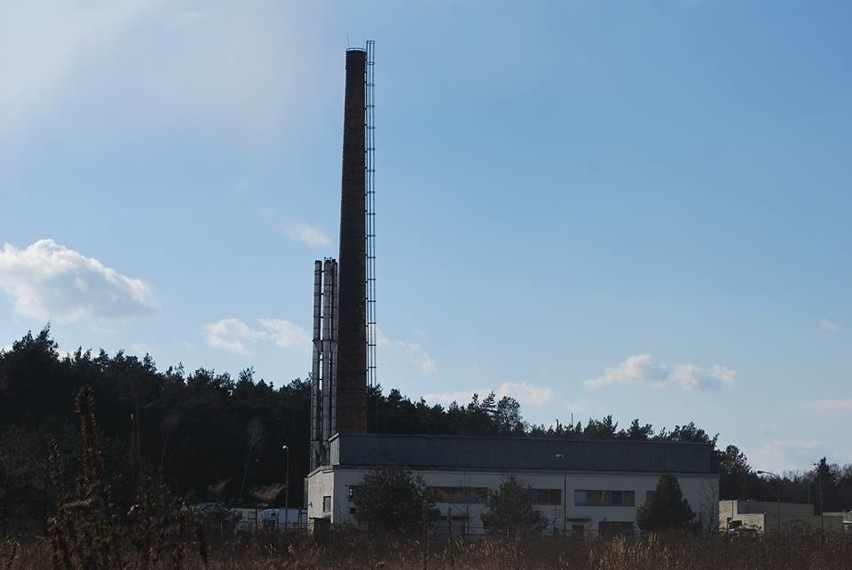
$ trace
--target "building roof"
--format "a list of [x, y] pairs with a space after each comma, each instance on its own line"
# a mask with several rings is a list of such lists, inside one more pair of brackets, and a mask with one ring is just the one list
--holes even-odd
[[331, 465], [347, 467], [365, 467], [392, 464], [421, 469], [617, 471], [622, 472], [690, 473], [703, 474], [712, 472], [712, 445], [701, 443], [656, 441], [606, 440], [572, 440], [543, 438], [366, 434], [338, 434], [331, 439]]

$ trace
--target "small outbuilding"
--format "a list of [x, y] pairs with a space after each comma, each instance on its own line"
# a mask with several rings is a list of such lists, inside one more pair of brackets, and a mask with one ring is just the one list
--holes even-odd
[[730, 532], [734, 536], [744, 531], [752, 531], [757, 533], [798, 532], [843, 532], [844, 513], [826, 513], [822, 516], [815, 513], [815, 506], [810, 504], [773, 501], [730, 500], [720, 501], [719, 509], [720, 529]]

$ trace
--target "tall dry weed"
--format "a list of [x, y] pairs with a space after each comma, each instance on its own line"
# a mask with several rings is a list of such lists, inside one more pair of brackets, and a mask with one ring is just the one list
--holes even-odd
[[0, 543], [0, 563], [3, 570], [10, 570], [19, 552], [20, 544], [17, 540], [10, 539]]
[[109, 484], [104, 474], [104, 462], [98, 442], [92, 394], [87, 386], [78, 393], [75, 403], [81, 422], [81, 434], [83, 442], [82, 472], [78, 480], [73, 498], [69, 497], [62, 478], [62, 463], [57, 444], [53, 443], [50, 461], [51, 476], [57, 501], [57, 512], [48, 522], [48, 530], [53, 548], [54, 567], [63, 569], [90, 568], [123, 568], [119, 523]]
[[113, 501], [111, 489], [104, 471], [104, 463], [98, 439], [93, 400], [91, 390], [85, 386], [77, 395], [76, 408], [81, 420], [81, 434], [83, 442], [82, 472], [78, 477], [74, 494], [69, 493], [64, 483], [62, 459], [56, 442], [51, 447], [50, 464], [51, 480], [56, 500], [56, 512], [48, 521], [48, 535], [50, 539], [53, 568], [64, 570], [179, 568], [184, 567], [188, 554], [198, 561], [197, 566], [208, 567], [207, 545], [194, 512], [184, 508], [171, 497], [164, 485], [149, 479], [140, 485], [127, 521], [122, 520]]

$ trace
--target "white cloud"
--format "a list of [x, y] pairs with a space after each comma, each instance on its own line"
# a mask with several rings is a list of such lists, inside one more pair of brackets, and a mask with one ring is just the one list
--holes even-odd
[[542, 408], [553, 402], [554, 392], [551, 388], [540, 387], [525, 383], [517, 383], [505, 382], [496, 389], [482, 387], [484, 388], [465, 390], [458, 390], [449, 392], [425, 394], [423, 397], [427, 402], [448, 405], [454, 402], [465, 405], [470, 401], [474, 393], [480, 395], [480, 400], [493, 391], [497, 398], [510, 397], [515, 399], [524, 407]]
[[838, 326], [836, 324], [825, 318], [820, 318], [819, 323], [819, 329], [828, 332], [835, 332], [838, 330]]
[[391, 341], [381, 328], [374, 323], [367, 326], [375, 328], [375, 337], [377, 349], [381, 350], [386, 349], [392, 345]]
[[244, 354], [249, 352], [248, 345], [253, 343], [263, 338], [263, 332], [255, 330], [250, 327], [241, 320], [234, 318], [226, 318], [204, 326], [204, 330], [207, 344], [213, 347], [240, 354]]
[[592, 403], [590, 399], [586, 398], [580, 398], [576, 400], [566, 400], [565, 404], [565, 408], [573, 414], [580, 414], [585, 412], [589, 410]]
[[852, 399], [828, 399], [824, 400], [819, 400], [811, 403], [810, 407], [818, 410], [829, 411], [852, 411]]
[[417, 361], [418, 368], [422, 376], [431, 376], [437, 374], [437, 363], [431, 356], [427, 355], [423, 355], [418, 358]]
[[437, 373], [437, 365], [435, 361], [425, 350], [420, 344], [406, 341], [397, 341], [396, 345], [401, 348], [408, 355], [410, 359], [416, 366], [421, 376], [431, 376]]
[[130, 345], [130, 348], [133, 353], [139, 356], [143, 356], [146, 354], [151, 354], [152, 351], [151, 346], [143, 342], [138, 342]]
[[515, 383], [505, 382], [495, 391], [498, 397], [508, 396], [513, 398], [522, 404], [538, 408], [546, 406], [553, 400], [554, 394], [552, 389], [544, 387], [539, 387], [525, 383]]
[[654, 365], [650, 355], [639, 355], [631, 357], [614, 367], [606, 367], [603, 375], [585, 382], [586, 386], [594, 389], [617, 384], [635, 385], [648, 384], [658, 385], [663, 382], [665, 376], [660, 368]]
[[283, 222], [279, 227], [289, 239], [308, 246], [315, 247], [321, 247], [330, 246], [332, 242], [329, 236], [319, 228], [303, 222]]
[[629, 357], [623, 362], [613, 367], [606, 367], [603, 375], [592, 379], [586, 380], [585, 385], [590, 389], [598, 389], [614, 385], [647, 386], [655, 388], [661, 388], [672, 385], [680, 386], [684, 390], [700, 389], [705, 391], [717, 389], [725, 385], [733, 385], [736, 381], [736, 371], [726, 367], [715, 365], [709, 369], [705, 369], [693, 364], [676, 364], [672, 366], [660, 365], [654, 363], [651, 355], [635, 355]]
[[205, 339], [208, 345], [238, 354], [248, 354], [252, 352], [255, 346], [261, 343], [271, 343], [283, 348], [295, 348], [310, 343], [309, 334], [293, 323], [283, 320], [264, 318], [258, 320], [261, 327], [256, 329], [237, 318], [226, 318], [204, 326]]
[[440, 393], [430, 393], [423, 396], [423, 399], [429, 403], [434, 404], [439, 404], [446, 406], [454, 402], [465, 405], [470, 401], [474, 393], [481, 394], [486, 394], [491, 391], [487, 389], [473, 391], [462, 390]]
[[332, 241], [328, 234], [318, 227], [303, 221], [290, 220], [286, 219], [282, 220], [273, 209], [269, 208], [261, 212], [262, 219], [274, 230], [283, 234], [289, 239], [298, 243], [312, 247], [326, 247], [331, 245]]
[[[378, 367], [377, 372], [377, 381], [387, 388], [388, 382], [400, 389], [406, 389], [406, 382], [412, 382], [421, 384], [419, 388], [415, 387], [418, 398], [426, 386], [423, 381], [439, 374], [439, 365], [426, 344], [396, 337], [392, 338], [380, 327], [374, 325], [373, 331], [367, 330], [368, 336], [372, 331], [376, 346]], [[408, 337], [413, 333], [409, 332]]]
[[[393, 362], [404, 362], [406, 367], [413, 367], [419, 375], [424, 377], [433, 376], [438, 372], [437, 363], [422, 344], [405, 340], [392, 340], [380, 327], [376, 326], [375, 332], [376, 348], [382, 352], [383, 358]], [[425, 339], [426, 335], [421, 331], [414, 331], [417, 335]]]
[[777, 473], [799, 469], [804, 465], [808, 465], [820, 457], [827, 456], [823, 443], [815, 440], [789, 440], [785, 441], [775, 441], [764, 444], [754, 452], [749, 454], [749, 463], [756, 469], [769, 471]]
[[291, 348], [303, 345], [311, 341], [307, 332], [291, 322], [284, 320], [265, 318], [260, 318], [259, 323], [268, 330], [266, 330], [267, 337], [278, 346], [284, 348]]
[[15, 312], [24, 317], [61, 322], [71, 322], [86, 317], [110, 319], [120, 319], [151, 312], [155, 309], [154, 297], [150, 287], [142, 280], [125, 276], [93, 259], [58, 244], [50, 239], [41, 239], [21, 251], [6, 243], [0, 254], [0, 288], [15, 299]]

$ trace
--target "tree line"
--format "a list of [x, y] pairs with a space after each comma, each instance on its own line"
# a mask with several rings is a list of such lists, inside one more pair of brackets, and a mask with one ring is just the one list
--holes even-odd
[[[52, 504], [47, 460], [52, 441], [64, 455], [68, 474], [78, 472], [81, 452], [79, 420], [74, 409], [75, 396], [84, 385], [91, 389], [104, 461], [117, 503], [128, 505], [141, 480], [155, 476], [175, 495], [192, 502], [211, 500], [283, 504], [287, 492], [290, 505], [301, 505], [309, 455], [310, 381], [298, 378], [277, 387], [264, 379], [256, 379], [251, 367], [236, 376], [203, 368], [188, 373], [181, 364], [158, 370], [152, 357], [78, 349], [70, 354], [60, 354], [47, 326], [37, 334], [27, 333], [8, 350], [0, 351], [0, 535], [40, 527]], [[783, 501], [812, 502], [828, 511], [852, 508], [852, 465], [830, 465], [823, 458], [814, 471], [786, 474], [779, 480], [768, 480], [755, 472], [737, 446], [717, 449], [717, 437], [690, 423], [657, 430], [635, 419], [624, 429], [611, 417], [547, 426], [524, 422], [518, 402], [512, 398], [474, 394], [470, 402], [445, 406], [412, 400], [392, 388], [386, 395], [380, 386], [368, 390], [368, 427], [376, 433], [463, 435], [686, 441], [703, 442], [713, 445], [715, 468], [720, 472], [720, 499], [775, 500], [780, 489]]]

